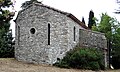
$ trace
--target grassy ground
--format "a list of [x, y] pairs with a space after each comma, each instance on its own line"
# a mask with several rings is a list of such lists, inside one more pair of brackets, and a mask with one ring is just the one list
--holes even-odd
[[98, 71], [84, 70], [71, 69], [67, 69], [59, 68], [47, 65], [42, 65], [30, 64], [22, 62], [19, 62], [13, 58], [0, 58], [0, 72], [120, 72], [120, 70], [114, 70], [102, 71]]

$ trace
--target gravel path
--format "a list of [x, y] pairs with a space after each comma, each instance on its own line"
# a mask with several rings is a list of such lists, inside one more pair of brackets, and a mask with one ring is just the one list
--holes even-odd
[[67, 69], [59, 68], [47, 65], [42, 65], [30, 64], [22, 62], [19, 62], [13, 58], [0, 58], [0, 72], [120, 72], [120, 70], [118, 71], [119, 70], [114, 71], [116, 70], [112, 71], [98, 71], [84, 70], [71, 69]]

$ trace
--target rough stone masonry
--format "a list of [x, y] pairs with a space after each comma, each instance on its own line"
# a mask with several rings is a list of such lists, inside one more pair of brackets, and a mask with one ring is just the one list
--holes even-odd
[[90, 48], [96, 48], [102, 52], [104, 56], [104, 62], [106, 68], [108, 65], [109, 60], [108, 62], [107, 46], [107, 41], [104, 33], [97, 32], [93, 31], [80, 29], [79, 34], [79, 41], [78, 45], [79, 47]]
[[[87, 27], [73, 15], [69, 13], [64, 12], [53, 8], [42, 4], [40, 3], [34, 3], [28, 6], [24, 9], [19, 12], [17, 17], [15, 21], [16, 25], [16, 29], [15, 46], [15, 56], [17, 60], [22, 61], [41, 64], [41, 63], [48, 64], [54, 64], [57, 60], [58, 59], [62, 59], [65, 55], [65, 53], [71, 49], [73, 49], [79, 42], [79, 41], [83, 43], [84, 42], [78, 39], [85, 38], [82, 40], [86, 40], [85, 43], [89, 43], [87, 44], [89, 47], [90, 42], [87, 41], [90, 41], [86, 38], [88, 37], [81, 37], [81, 35], [83, 35], [87, 32], [82, 32], [79, 30], [87, 30]], [[95, 42], [94, 44], [98, 44], [95, 46], [99, 48], [101, 45], [102, 47], [102, 48], [106, 48], [105, 38], [103, 34], [102, 36], [101, 33], [97, 33], [98, 36], [96, 36], [96, 40], [98, 40], [97, 38], [99, 38], [99, 41], [103, 42], [105, 44], [102, 46], [102, 43], [98, 43], [98, 41]], [[93, 32], [92, 34], [88, 35], [89, 36], [93, 38], [90, 39], [95, 39], [91, 35], [95, 33]], [[91, 42], [94, 42], [95, 40], [91, 40]], [[81, 44], [83, 45], [85, 44]], [[103, 39], [105, 40], [102, 40]], [[98, 45], [100, 46], [97, 46]]]

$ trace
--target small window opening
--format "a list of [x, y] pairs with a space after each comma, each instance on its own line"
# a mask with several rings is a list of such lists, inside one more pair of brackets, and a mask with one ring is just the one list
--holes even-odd
[[75, 40], [75, 26], [74, 28], [74, 42]]
[[48, 45], [50, 45], [50, 24], [48, 24]]
[[35, 28], [31, 28], [30, 30], [31, 34], [35, 34]]
[[20, 36], [20, 26], [18, 26], [18, 44], [19, 46]]

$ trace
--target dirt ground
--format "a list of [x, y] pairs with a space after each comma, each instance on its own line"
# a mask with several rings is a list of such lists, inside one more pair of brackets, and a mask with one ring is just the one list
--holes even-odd
[[115, 70], [101, 71], [97, 71], [85, 70], [71, 69], [67, 69], [59, 68], [47, 65], [42, 65], [30, 64], [22, 62], [19, 62], [13, 58], [0, 58], [0, 72], [120, 72], [120, 70]]

